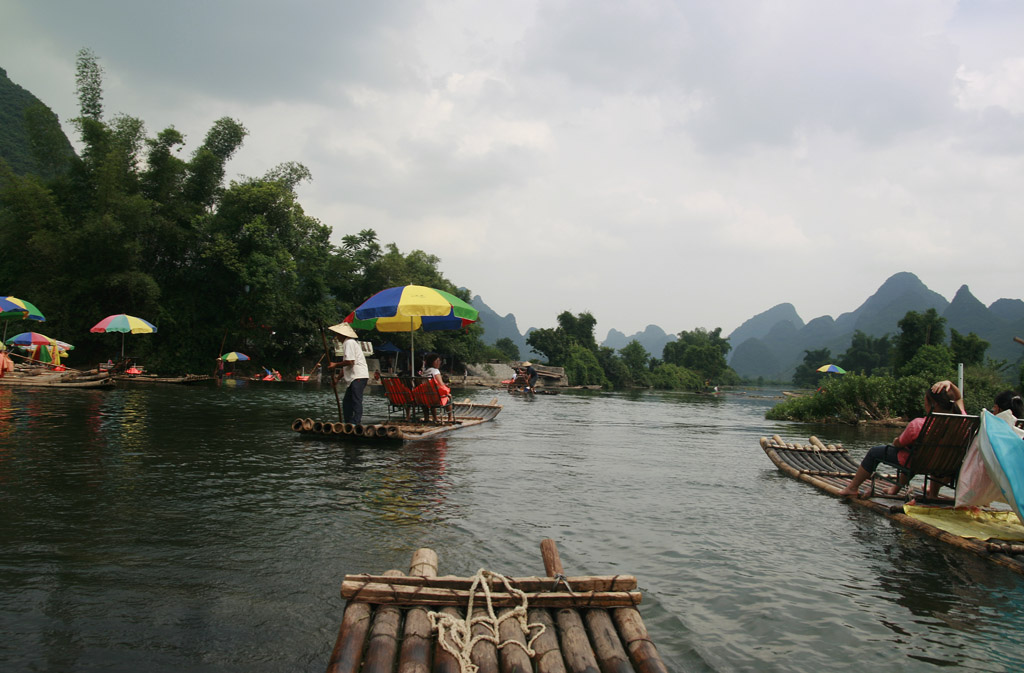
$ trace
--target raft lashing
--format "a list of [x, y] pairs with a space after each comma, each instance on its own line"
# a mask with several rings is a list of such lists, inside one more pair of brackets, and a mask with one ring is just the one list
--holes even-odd
[[395, 442], [412, 441], [446, 434], [455, 430], [480, 424], [495, 419], [504, 406], [497, 404], [496, 398], [486, 404], [467, 401], [453, 403], [454, 421], [432, 421], [392, 419], [378, 423], [358, 424], [316, 420], [309, 418], [299, 418], [292, 421], [291, 429], [307, 437], [383, 442]]
[[[507, 578], [482, 570], [473, 578], [437, 577], [438, 554], [427, 548], [414, 552], [408, 576], [394, 569], [381, 575], [345, 575], [341, 594], [348, 601], [326, 673], [616, 673], [668, 673], [636, 608], [642, 598], [633, 575], [564, 577], [555, 541], [543, 540], [541, 550], [547, 577]], [[464, 623], [469, 609], [471, 625]]]
[[[975, 554], [1020, 574], [1024, 574], [1024, 544], [1001, 541], [986, 541], [955, 535], [907, 515], [903, 507], [906, 502], [921, 498], [925, 493], [917, 486], [912, 484], [905, 486], [896, 497], [884, 495], [885, 489], [897, 483], [896, 474], [876, 474], [873, 482], [867, 481], [869, 492], [863, 497], [842, 496], [839, 492], [851, 482], [859, 466], [841, 444], [826, 444], [816, 437], [810, 437], [808, 445], [784, 441], [779, 435], [760, 438], [761, 448], [781, 472], [833, 495], [845, 498], [848, 503], [869, 509], [905, 527], [931, 536], [943, 542]], [[941, 497], [929, 500], [939, 507], [953, 508], [953, 498]]]

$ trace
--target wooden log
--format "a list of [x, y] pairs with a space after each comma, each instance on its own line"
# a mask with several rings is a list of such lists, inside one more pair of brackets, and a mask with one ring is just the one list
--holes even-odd
[[[527, 643], [527, 634], [524, 634], [519, 621], [513, 618], [508, 618], [501, 622], [499, 629], [499, 638], [501, 642], [512, 641], [518, 642], [521, 646], [509, 644], [500, 650], [500, 673], [534, 673], [530, 657], [525, 650]], [[512, 610], [508, 608], [504, 608], [497, 613], [501, 619]]]
[[345, 427], [344, 423], [340, 422], [333, 422], [333, 434], [340, 435], [345, 433]]
[[828, 451], [827, 447], [815, 436], [811, 436], [809, 439], [810, 444], [816, 449], [820, 451]]
[[349, 435], [354, 434], [355, 430], [354, 424], [345, 422], [343, 428], [344, 426], [344, 433]]
[[[597, 661], [588, 639], [582, 620], [578, 612], [573, 609], [564, 608], [557, 611], [556, 621], [559, 629], [562, 652], [567, 670], [571, 673], [598, 673]], [[552, 577], [564, 574], [556, 543], [549, 538], [541, 541], [541, 551], [546, 573]]]
[[[478, 668], [478, 673], [499, 673], [498, 651], [496, 645], [488, 640], [479, 640], [473, 648], [470, 654], [470, 659]], [[472, 625], [471, 633], [474, 638], [481, 635], [491, 636], [492, 632], [489, 627], [480, 623]], [[486, 610], [485, 605], [475, 605], [474, 612], [478, 610]]]
[[327, 673], [355, 673], [359, 670], [362, 660], [363, 647], [369, 628], [372, 608], [369, 604], [359, 603], [349, 603], [345, 611], [335, 646], [328, 664]]
[[634, 673], [628, 656], [624, 649], [608, 611], [603, 609], [592, 609], [584, 612], [584, 620], [602, 673]]
[[[467, 591], [472, 587], [475, 578], [419, 576], [386, 577], [381, 575], [361, 574], [346, 574], [343, 579], [343, 583], [377, 583], [398, 586], [415, 586], [441, 589], [439, 588]], [[621, 592], [635, 590], [638, 584], [634, 575], [608, 575], [606, 576], [575, 576], [563, 578], [574, 591]], [[530, 576], [507, 578], [514, 588], [527, 592], [541, 593], [567, 589], [560, 578]], [[488, 583], [492, 590], [504, 591], [504, 583], [493, 579]]]
[[534, 642], [533, 647], [535, 651], [534, 659], [537, 673], [566, 673], [565, 662], [558, 641], [557, 627], [549, 610], [541, 608], [529, 608], [528, 613], [529, 623], [542, 623], [545, 627], [544, 631]]
[[291, 426], [292, 431], [300, 432], [303, 428], [303, 419], [299, 418], [294, 420]]
[[[461, 673], [461, 667], [458, 659], [444, 648], [439, 641], [434, 649], [433, 673]], [[439, 611], [443, 614], [448, 614], [457, 619], [462, 617], [462, 613], [459, 609], [452, 607], [444, 607]], [[457, 649], [457, 645], [451, 640], [450, 634], [445, 635], [450, 646]]]
[[323, 422], [318, 420], [314, 422], [312, 427], [311, 431], [318, 434], [322, 432], [323, 426]]
[[[402, 613], [401, 608], [394, 606], [380, 606], [375, 610], [370, 628], [369, 637], [362, 673], [390, 673], [394, 668], [398, 650], [398, 639], [402, 623]], [[385, 572], [385, 576], [399, 576], [404, 574], [396, 569]]]
[[311, 431], [313, 427], [314, 423], [313, 419], [309, 418], [303, 419], [303, 425], [302, 427], [304, 431]]
[[620, 608], [613, 611], [612, 616], [622, 640], [637, 673], [668, 673], [668, 669], [662, 660], [649, 636], [639, 612], [634, 608]]
[[[413, 606], [406, 615], [397, 673], [430, 673], [430, 664], [432, 657], [433, 636], [427, 608]], [[408, 574], [424, 577], [436, 576], [438, 560], [436, 552], [427, 548], [422, 548], [413, 553]]]
[[[342, 584], [342, 596], [350, 601], [380, 604], [448, 606], [467, 605], [471, 592], [453, 589], [364, 582], [360, 581], [349, 581]], [[642, 601], [642, 594], [638, 591], [602, 592], [524, 592], [530, 604], [539, 607], [572, 607], [579, 608], [636, 606]], [[492, 604], [496, 607], [514, 607], [522, 602], [518, 596], [503, 591], [491, 593]]]

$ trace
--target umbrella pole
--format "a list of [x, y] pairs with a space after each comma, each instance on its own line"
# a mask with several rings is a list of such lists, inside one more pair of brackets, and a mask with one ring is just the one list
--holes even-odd
[[339, 421], [344, 422], [343, 412], [340, 398], [338, 392], [336, 382], [330, 368], [331, 360], [330, 354], [323, 325], [321, 323], [320, 328], [323, 343], [328, 364], [328, 372], [336, 401], [339, 414]]

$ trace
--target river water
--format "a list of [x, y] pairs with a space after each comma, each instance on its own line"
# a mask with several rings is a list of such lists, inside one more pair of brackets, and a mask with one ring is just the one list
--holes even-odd
[[[1019, 671], [1024, 669], [1024, 577], [915, 533], [780, 474], [758, 446], [758, 437], [775, 433], [804, 442], [809, 434], [844, 443], [856, 454], [895, 432], [766, 422], [763, 412], [778, 400], [767, 390], [710, 396], [660, 393], [566, 393], [525, 399], [499, 391], [456, 391], [457, 397], [505, 404], [497, 420], [432, 441], [385, 448], [301, 437], [289, 429], [295, 417], [334, 419], [338, 410], [329, 386], [260, 383], [237, 386], [127, 386], [113, 391], [0, 389], [0, 671], [324, 671], [345, 607], [338, 591], [343, 574], [407, 568], [414, 549], [426, 546], [439, 552], [441, 574], [471, 575], [482, 566], [509, 575], [543, 574], [539, 542], [556, 539], [567, 574], [635, 574], [644, 595], [641, 613], [662, 656], [672, 671], [761, 671], [934, 670]], [[368, 417], [385, 414], [384, 398], [372, 392], [365, 405]]]

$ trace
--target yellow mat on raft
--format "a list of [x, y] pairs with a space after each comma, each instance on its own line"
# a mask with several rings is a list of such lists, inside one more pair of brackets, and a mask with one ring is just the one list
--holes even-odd
[[910, 505], [904, 505], [904, 512], [909, 516], [945, 531], [963, 537], [984, 540], [1024, 541], [1024, 526], [1013, 511], [993, 511], [970, 508], [955, 509]]

